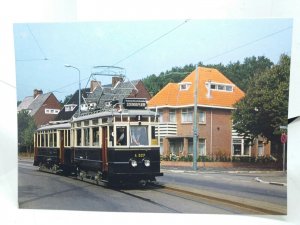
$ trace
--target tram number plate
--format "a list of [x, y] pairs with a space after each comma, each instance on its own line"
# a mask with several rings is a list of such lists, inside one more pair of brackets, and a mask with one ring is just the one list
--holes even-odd
[[141, 158], [145, 157], [145, 153], [136, 153], [134, 156], [137, 158]]

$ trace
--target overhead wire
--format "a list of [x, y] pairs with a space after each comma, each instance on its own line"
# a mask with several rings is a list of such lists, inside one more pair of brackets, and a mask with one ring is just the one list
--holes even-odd
[[227, 54], [239, 49], [240, 49], [253, 44], [260, 41], [275, 35], [287, 30], [291, 29], [292, 27], [290, 26], [285, 28], [272, 33], [259, 38], [246, 43], [231, 49], [223, 52], [214, 56], [211, 57], [204, 60], [203, 61], [203, 62], [207, 62], [211, 60]]
[[[181, 23], [173, 28], [164, 33], [148, 43], [134, 51], [132, 53], [116, 62], [111, 66], [114, 66], [122, 62], [135, 55], [149, 46], [158, 41], [169, 34], [176, 30], [190, 21], [190, 19], [186, 19]], [[287, 27], [277, 31], [264, 36], [241, 45], [233, 48], [211, 57], [204, 60], [203, 61], [203, 62], [207, 62], [211, 60], [227, 54], [232, 52], [250, 45], [280, 33], [292, 28], [290, 25], [289, 27]], [[30, 28], [28, 24], [27, 25], [28, 29], [35, 41], [42, 54], [44, 57], [44, 59], [39, 59], [42, 60], [48, 60], [48, 59], [45, 54], [38, 42], [36, 38]], [[69, 84], [68, 84], [53, 91], [53, 92], [73, 85], [77, 83], [74, 82]], [[21, 61], [27, 61], [25, 60], [18, 60]], [[31, 59], [34, 60], [39, 60], [37, 59]]]
[[112, 65], [114, 66], [124, 61], [141, 51], [154, 43], [158, 41], [169, 34], [176, 30], [187, 23], [188, 21], [189, 23], [190, 19], [186, 19], [186, 20], [173, 28], [165, 33], [156, 38], [152, 41], [145, 45], [139, 48], [127, 56], [123, 58]]
[[36, 44], [44, 58], [40, 60], [48, 60], [48, 58], [47, 58], [45, 53], [41, 47], [37, 39], [33, 33], [29, 25], [30, 24], [26, 24], [26, 25], [28, 29], [28, 30], [33, 38]]

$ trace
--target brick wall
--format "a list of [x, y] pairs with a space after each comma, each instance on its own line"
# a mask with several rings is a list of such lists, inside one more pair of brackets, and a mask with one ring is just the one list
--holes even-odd
[[[198, 111], [198, 116], [200, 111], [206, 112], [206, 119], [205, 123], [201, 124], [198, 123], [198, 131], [199, 137], [206, 140], [206, 155], [219, 154], [225, 154], [229, 156], [231, 155], [231, 145], [232, 133], [231, 112], [230, 110], [220, 109], [215, 109], [199, 108]], [[193, 137], [193, 122], [189, 123], [181, 123], [181, 109], [176, 109], [177, 131], [177, 136], [182, 138], [186, 137], [191, 138]], [[163, 109], [163, 121], [165, 122], [169, 121], [169, 109]], [[184, 152], [187, 152], [187, 139], [181, 140], [185, 143]], [[163, 146], [167, 148], [167, 143]]]
[[138, 90], [137, 94], [136, 91], [134, 91], [127, 97], [140, 98], [147, 98], [145, 99], [150, 100], [151, 96], [147, 89], [146, 88], [143, 82], [141, 81], [139, 81], [137, 85], [136, 86], [136, 87]]
[[37, 127], [41, 127], [39, 126], [46, 124], [50, 121], [53, 121], [57, 115], [58, 114], [45, 114], [45, 110], [46, 108], [53, 109], [61, 109], [61, 108], [60, 104], [56, 98], [52, 93], [48, 98], [36, 113], [35, 112], [34, 119], [35, 123]]

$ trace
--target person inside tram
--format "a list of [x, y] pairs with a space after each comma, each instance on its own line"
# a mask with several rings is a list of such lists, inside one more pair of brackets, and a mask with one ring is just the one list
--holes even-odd
[[117, 145], [126, 145], [126, 133], [124, 128], [122, 127], [121, 127], [117, 129]]

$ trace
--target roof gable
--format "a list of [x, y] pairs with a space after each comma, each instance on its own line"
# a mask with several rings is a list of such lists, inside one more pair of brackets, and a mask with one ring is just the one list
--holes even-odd
[[40, 108], [49, 97], [52, 93], [50, 92], [51, 93], [42, 94], [38, 95], [29, 106], [28, 109], [31, 110], [30, 113], [31, 116], [35, 115], [35, 114]]

